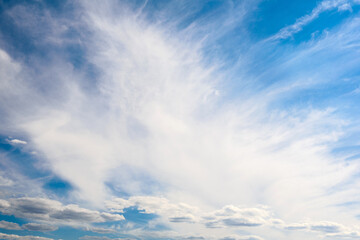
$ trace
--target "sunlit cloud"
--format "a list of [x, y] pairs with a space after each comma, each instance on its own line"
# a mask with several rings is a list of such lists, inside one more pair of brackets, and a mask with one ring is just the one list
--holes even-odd
[[[341, 0], [324, 0], [314, 4], [285, 22], [272, 23], [279, 28], [265, 36], [254, 30], [266, 20], [269, 2], [253, 1], [229, 1], [217, 2], [197, 1], [167, 2], [147, 1], [136, 3], [125, 1], [69, 1], [56, 5], [45, 2], [5, 4], [1, 14], [4, 27], [0, 36], [0, 114], [5, 117], [0, 118], [0, 194], [0, 228], [8, 230], [1, 237], [5, 239], [67, 239], [66, 228], [72, 228], [80, 239], [241, 239], [245, 240], [276, 239], [359, 238], [357, 206], [360, 201], [357, 191], [360, 183], [358, 175], [360, 150], [358, 121], [360, 113], [356, 106], [359, 99], [359, 56], [360, 22], [358, 16], [359, 1]], [[326, 23], [327, 14], [333, 14], [331, 24]], [[27, 236], [17, 235], [25, 231]]]

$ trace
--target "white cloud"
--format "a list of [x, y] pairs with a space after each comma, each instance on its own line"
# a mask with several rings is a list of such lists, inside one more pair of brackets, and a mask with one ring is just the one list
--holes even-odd
[[215, 211], [209, 214], [205, 215], [204, 220], [205, 218], [205, 225], [210, 228], [222, 227], [226, 226], [227, 227], [255, 227], [260, 226], [267, 223], [271, 217], [271, 213], [267, 209], [263, 208], [242, 208], [230, 205], [224, 207], [220, 210]]
[[338, 11], [352, 11], [352, 5], [355, 5], [359, 3], [358, 1], [346, 0], [324, 0], [320, 2], [319, 2], [315, 8], [313, 9], [311, 13], [300, 18], [296, 20], [296, 22], [292, 25], [283, 28], [276, 34], [269, 39], [273, 40], [280, 39], [285, 39], [291, 37], [295, 34], [301, 31], [302, 31], [303, 27], [305, 26], [314, 20], [319, 17], [320, 14], [326, 11], [335, 10], [333, 9], [338, 9]]
[[[217, 64], [210, 63], [203, 58], [202, 43], [191, 43], [192, 36], [180, 34], [164, 23], [154, 24], [124, 8], [122, 14], [113, 12], [118, 6], [111, 1], [103, 3], [85, 2], [79, 8], [82, 13], [79, 23], [86, 33], [86, 41], [82, 42], [85, 52], [86, 61], [94, 68], [95, 76], [89, 80], [86, 73], [68, 64], [66, 57], [60, 54], [56, 56], [56, 60], [49, 60], [44, 68], [38, 63], [16, 62], [2, 49], [0, 57], [4, 82], [1, 86], [1, 109], [9, 119], [8, 124], [1, 124], [27, 137], [44, 165], [72, 184], [76, 190], [74, 196], [100, 205], [113, 194], [105, 185], [112, 184], [113, 189], [135, 196], [149, 194], [166, 197], [133, 197], [115, 200], [116, 207], [108, 205], [114, 210], [121, 210], [126, 207], [137, 206], [146, 212], [159, 214], [172, 224], [176, 230], [189, 230], [185, 223], [203, 223], [221, 228], [215, 229], [200, 228], [194, 231], [199, 234], [209, 231], [221, 231], [225, 228], [258, 226], [265, 227], [272, 222], [270, 213], [265, 209], [237, 207], [241, 205], [251, 206], [262, 204], [268, 205], [283, 219], [294, 222], [305, 216], [321, 219], [339, 217], [341, 222], [349, 222], [351, 216], [326, 207], [344, 199], [344, 195], [327, 195], [329, 187], [343, 182], [359, 168], [356, 164], [345, 164], [332, 156], [330, 146], [342, 136], [345, 122], [336, 115], [336, 110], [307, 108], [279, 109], [271, 105], [285, 93], [298, 87], [304, 87], [303, 79], [295, 84], [275, 84], [258, 94], [239, 89], [237, 100], [226, 101], [217, 92], [226, 92], [219, 81], [228, 75], [220, 71]], [[0, 201], [2, 211], [21, 217], [60, 222], [85, 222], [121, 220], [122, 216], [82, 208], [76, 205], [63, 205], [55, 200], [23, 198], [18, 200]], [[311, 14], [300, 19], [292, 26], [283, 30], [278, 37], [288, 37], [313, 20], [323, 11], [341, 6], [336, 1], [323, 1]], [[311, 50], [305, 49], [284, 60], [282, 67], [286, 68]], [[50, 25], [58, 20], [50, 16], [36, 20], [38, 27], [45, 21]], [[58, 38], [57, 44], [66, 46], [61, 35], [52, 36]], [[34, 75], [27, 70], [32, 68], [41, 75]], [[321, 228], [314, 226], [313, 230], [319, 233]], [[199, 210], [193, 206], [202, 206], [204, 210]], [[208, 213], [207, 219], [202, 218], [204, 213]], [[31, 17], [30, 10], [25, 17]], [[18, 22], [19, 26], [23, 26], [24, 22]], [[238, 81], [248, 81], [239, 77]]]
[[183, 234], [173, 231], [148, 231], [141, 229], [135, 229], [137, 230], [128, 231], [127, 233], [142, 239], [145, 238], [164, 239], [168, 239], [185, 240], [183, 239], [192, 240], [203, 240], [201, 239], [208, 240], [262, 240], [264, 239], [260, 237], [255, 235], [238, 234], [234, 234], [230, 235], [225, 233], [224, 232], [219, 234], [217, 233], [204, 232], [203, 234]]
[[218, 239], [221, 240], [262, 240], [264, 239], [258, 236], [244, 236], [236, 235], [232, 235], [224, 238]]
[[[56, 92], [64, 97], [60, 104], [46, 101], [49, 93], [34, 99], [25, 104], [26, 108], [36, 107], [30, 116], [21, 116], [14, 121], [19, 131], [25, 131], [40, 157], [47, 160], [52, 170], [78, 188], [82, 197], [100, 203], [109, 193], [104, 183], [109, 181], [117, 188], [130, 194], [141, 194], [150, 187], [146, 181], [133, 175], [127, 169], [146, 174], [156, 184], [164, 185], [172, 191], [165, 193], [170, 198], [180, 196], [184, 200], [199, 201], [203, 204], [251, 204], [262, 195], [261, 199], [267, 199], [268, 205], [283, 206], [283, 201], [292, 206], [321, 190], [323, 186], [337, 182], [350, 170], [340, 165], [327, 164], [329, 157], [326, 152], [326, 144], [337, 139], [338, 121], [327, 121], [334, 118], [329, 111], [304, 110], [293, 114], [289, 112], [267, 112], [267, 95], [255, 96], [223, 104], [216, 94], [216, 65], [208, 67], [202, 61], [199, 47], [177, 39], [175, 33], [168, 34], [156, 26], [152, 26], [128, 13], [121, 17], [112, 14], [112, 5], [103, 4], [99, 6], [86, 3], [84, 24], [94, 33], [86, 44], [88, 61], [95, 65], [99, 73], [96, 84], [97, 90], [92, 92], [81, 88], [78, 83], [83, 81], [81, 74], [65, 66], [49, 62], [49, 66], [41, 71], [45, 77], [54, 75], [53, 84], [61, 83]], [[33, 95], [32, 88], [23, 87], [22, 94], [16, 97]], [[316, 180], [302, 176], [323, 176]], [[292, 184], [303, 187], [294, 191]]]
[[17, 223], [5, 221], [3, 220], [1, 221], [0, 222], [0, 227], [1, 229], [14, 230], [20, 230], [22, 229]]
[[[12, 89], [13, 81], [13, 79], [17, 76], [20, 71], [21, 67], [19, 63], [17, 63], [11, 59], [11, 57], [2, 49], [0, 49], [0, 60], [1, 64], [0, 71], [0, 76], [2, 80], [1, 84], [0, 85], [0, 89], [2, 93], [6, 93], [8, 90]], [[1, 96], [4, 97], [4, 96], [5, 95]]]
[[309, 225], [306, 223], [295, 223], [293, 224], [289, 224], [284, 227], [285, 229], [290, 230], [301, 230], [308, 229]]
[[22, 228], [27, 230], [34, 231], [42, 231], [40, 232], [54, 231], [58, 229], [58, 227], [50, 225], [34, 223], [29, 223], [22, 225]]
[[115, 229], [109, 228], [104, 228], [94, 227], [90, 227], [92, 228], [88, 228], [85, 230], [94, 232], [99, 233], [112, 233], [116, 232]]
[[27, 235], [25, 236], [21, 236], [13, 234], [10, 234], [0, 233], [0, 239], [11, 240], [19, 240], [17, 239], [26, 240], [54, 240], [51, 238], [42, 237], [36, 236], [31, 236]]
[[0, 186], [11, 186], [15, 183], [10, 179], [6, 178], [0, 175]]
[[195, 224], [197, 227], [202, 226], [210, 230], [212, 228], [215, 232], [218, 229], [230, 228], [259, 227], [263, 225], [277, 225], [284, 222], [279, 219], [272, 218], [273, 214], [266, 207], [262, 206], [255, 208], [250, 208], [228, 205], [216, 211], [211, 211], [182, 203], [171, 202], [167, 199], [162, 197], [146, 196], [134, 196], [127, 199], [117, 198], [107, 202], [106, 206], [113, 212], [123, 212], [126, 208], [135, 207], [139, 210], [142, 210], [146, 213], [153, 213], [162, 219], [160, 222], [170, 225], [175, 228], [179, 224], [187, 223], [191, 225]]
[[344, 231], [346, 232], [336, 233], [332, 233], [326, 234], [326, 237], [330, 239], [360, 239], [360, 232], [356, 231]]
[[357, 226], [345, 226], [336, 222], [322, 221], [317, 222], [313, 222], [309, 221], [309, 222], [296, 223], [292, 224], [285, 224], [283, 225], [284, 229], [288, 230], [292, 230], [310, 232], [316, 232], [321, 234], [319, 235], [323, 237], [334, 238], [360, 238], [360, 235]]
[[[0, 212], [7, 215], [13, 215], [20, 218], [24, 218], [33, 220], [46, 221], [46, 222], [50, 221], [58, 224], [75, 226], [78, 225], [83, 225], [89, 223], [98, 222], [117, 221], [124, 220], [123, 216], [118, 214], [114, 214], [81, 208], [75, 204], [65, 205], [57, 201], [43, 198], [34, 198], [24, 197], [22, 198], [14, 198], [7, 201], [3, 200], [3, 204], [0, 208]], [[43, 228], [54, 229], [54, 226], [47, 226], [31, 223], [24, 226], [27, 229]]]
[[78, 239], [83, 240], [128, 240], [128, 238], [111, 238], [104, 236], [89, 236], [85, 235], [87, 236], [83, 236]]
[[5, 209], [10, 207], [10, 205], [8, 201], [1, 199], [0, 200], [0, 209]]
[[314, 231], [318, 231], [328, 233], [336, 233], [340, 232], [344, 230], [344, 226], [341, 225], [341, 224], [330, 222], [318, 222], [320, 223], [315, 223], [310, 225], [310, 229]]
[[338, 7], [338, 11], [350, 11], [351, 13], [352, 9], [351, 4], [347, 3], [346, 3], [344, 4], [343, 4]]

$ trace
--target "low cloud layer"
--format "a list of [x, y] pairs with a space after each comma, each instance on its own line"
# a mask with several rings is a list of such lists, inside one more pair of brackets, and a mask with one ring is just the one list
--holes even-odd
[[[123, 216], [119, 214], [114, 214], [86, 209], [73, 204], [71, 205], [64, 205], [58, 201], [42, 198], [14, 198], [16, 199], [3, 200], [0, 209], [0, 213], [8, 215], [13, 215], [17, 217], [22, 218], [43, 221], [67, 225], [71, 225], [91, 223], [95, 222], [118, 221], [124, 220]], [[23, 226], [27, 230], [44, 229], [50, 229], [49, 231], [54, 227], [30, 223]]]
[[30, 231], [42, 231], [40, 232], [54, 231], [58, 229], [58, 227], [49, 225], [34, 223], [28, 223], [23, 225], [22, 224], [22, 228]]
[[1, 239], [10, 240], [19, 240], [17, 239], [26, 240], [54, 240], [51, 238], [42, 237], [36, 236], [27, 236], [29, 235], [22, 236], [14, 234], [10, 234], [0, 233], [0, 237]]
[[17, 223], [9, 222], [3, 220], [1, 221], [0, 222], [0, 227], [1, 229], [14, 230], [20, 230], [22, 229]]

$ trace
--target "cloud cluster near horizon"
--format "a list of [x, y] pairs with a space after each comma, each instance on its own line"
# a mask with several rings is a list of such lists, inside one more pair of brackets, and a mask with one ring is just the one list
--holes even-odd
[[[0, 34], [0, 106], [1, 159], [0, 185], [2, 214], [35, 222], [21, 224], [4, 220], [0, 225], [7, 230], [54, 231], [60, 226], [70, 225], [76, 228], [86, 228], [93, 232], [108, 234], [103, 239], [122, 237], [192, 239], [249, 239], [286, 239], [289, 233], [294, 240], [319, 235], [335, 238], [359, 238], [357, 216], [348, 206], [359, 202], [357, 190], [359, 183], [358, 175], [359, 141], [357, 137], [359, 112], [354, 105], [359, 99], [358, 67], [360, 62], [358, 54], [360, 21], [357, 12], [358, 1], [325, 0], [321, 2], [288, 25], [257, 42], [246, 24], [263, 5], [261, 1], [227, 1], [214, 6], [207, 2], [172, 1], [158, 5], [151, 1], [139, 5], [117, 1], [93, 2], [81, 1], [64, 3], [59, 9], [44, 2], [13, 4], [1, 13], [2, 18], [14, 32], [7, 37], [5, 30]], [[288, 42], [316, 20], [332, 10], [339, 14], [339, 23], [319, 36], [299, 44]], [[351, 8], [350, 16], [343, 20], [343, 10]], [[131, 220], [132, 214], [138, 215], [143, 225]], [[86, 235], [79, 239], [96, 239], [102, 236]], [[5, 232], [2, 238], [17, 239]], [[42, 224], [51, 221], [52, 227]]]

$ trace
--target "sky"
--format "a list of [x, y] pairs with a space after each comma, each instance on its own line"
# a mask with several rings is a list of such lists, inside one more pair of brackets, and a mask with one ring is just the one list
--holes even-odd
[[170, 240], [343, 240], [360, 238], [360, 0], [198, 0], [108, 0], [104, 1], [0, 0], [0, 239], [11, 240], [153, 240], [157, 239]]

